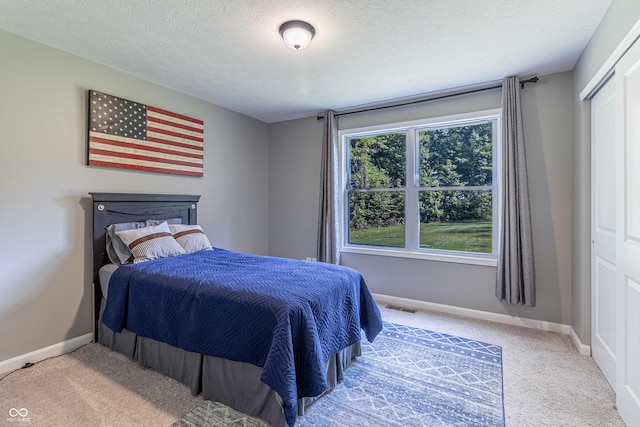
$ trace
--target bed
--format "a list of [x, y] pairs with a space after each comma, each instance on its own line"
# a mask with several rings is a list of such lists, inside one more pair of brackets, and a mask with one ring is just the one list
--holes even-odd
[[90, 193], [93, 199], [93, 250], [95, 327], [96, 341], [146, 366], [188, 385], [192, 394], [201, 394], [204, 399], [218, 401], [240, 411], [266, 420], [275, 426], [292, 426], [305, 409], [342, 380], [344, 369], [360, 355], [361, 330], [371, 342], [382, 328], [380, 313], [362, 277], [349, 268], [327, 264], [237, 253], [220, 248], [173, 256], [135, 264], [113, 265], [107, 252], [107, 228], [114, 224], [138, 222], [166, 227], [165, 221], [191, 226], [197, 225], [197, 206], [200, 196], [114, 193]]

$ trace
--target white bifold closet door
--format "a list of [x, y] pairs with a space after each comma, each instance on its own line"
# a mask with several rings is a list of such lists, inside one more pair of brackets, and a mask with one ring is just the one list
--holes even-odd
[[616, 133], [615, 98], [615, 80], [609, 79], [598, 91], [591, 100], [591, 194], [592, 213], [591, 220], [591, 236], [592, 246], [591, 257], [592, 329], [591, 333], [592, 355], [613, 389], [616, 387], [616, 277], [616, 218], [615, 137]]
[[616, 358], [616, 385], [617, 407], [623, 419], [628, 426], [640, 426], [640, 40], [636, 40], [634, 44], [616, 64], [614, 77], [616, 84], [616, 171], [616, 252], [617, 258], [616, 291]]

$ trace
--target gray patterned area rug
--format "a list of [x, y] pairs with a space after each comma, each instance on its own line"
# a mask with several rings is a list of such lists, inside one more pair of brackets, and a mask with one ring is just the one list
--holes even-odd
[[[500, 346], [417, 328], [385, 322], [383, 330], [372, 344], [363, 341], [362, 354], [345, 372], [344, 381], [331, 392], [314, 403], [295, 424], [301, 427], [316, 426], [331, 427], [360, 425], [375, 426], [466, 426], [504, 426], [503, 386], [502, 381], [502, 350]], [[269, 426], [264, 421], [244, 415], [217, 402], [204, 401], [171, 427], [240, 426]]]

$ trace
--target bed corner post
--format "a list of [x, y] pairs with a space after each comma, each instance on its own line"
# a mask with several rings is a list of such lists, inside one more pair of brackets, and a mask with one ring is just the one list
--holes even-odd
[[106, 237], [104, 227], [101, 225], [105, 223], [106, 209], [104, 204], [96, 199], [97, 193], [90, 193], [93, 200], [93, 244], [92, 249], [93, 271], [93, 324], [94, 342], [98, 343], [98, 322], [102, 297], [102, 292], [99, 283], [99, 278], [98, 273], [100, 268], [104, 263], [106, 248]]

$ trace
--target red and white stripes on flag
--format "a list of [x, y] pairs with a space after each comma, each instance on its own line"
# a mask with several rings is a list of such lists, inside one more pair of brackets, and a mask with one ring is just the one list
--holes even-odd
[[203, 145], [204, 125], [203, 121], [95, 91], [89, 91], [89, 138], [88, 165], [93, 166], [120, 168], [151, 172], [203, 177]]

